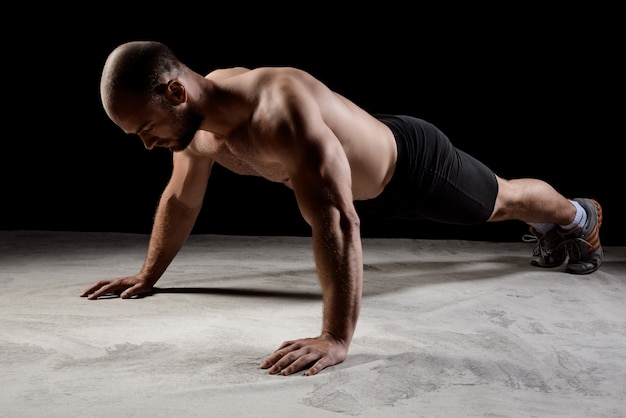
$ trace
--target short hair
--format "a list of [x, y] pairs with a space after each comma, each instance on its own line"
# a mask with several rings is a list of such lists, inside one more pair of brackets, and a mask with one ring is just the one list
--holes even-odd
[[170, 48], [162, 43], [154, 41], [132, 41], [120, 45], [111, 52], [106, 61], [103, 69], [100, 87], [102, 96], [110, 103], [116, 93], [136, 93], [150, 97], [156, 95], [163, 80], [163, 75], [177, 75], [184, 71], [184, 66]]

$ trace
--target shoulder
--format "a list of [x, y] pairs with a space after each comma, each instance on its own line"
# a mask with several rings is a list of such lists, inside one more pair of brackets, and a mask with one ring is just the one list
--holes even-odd
[[217, 81], [226, 79], [251, 71], [249, 68], [243, 67], [234, 67], [230, 68], [216, 69], [205, 76], [205, 78]]
[[301, 87], [309, 87], [317, 85], [321, 85], [321, 82], [314, 78], [312, 75], [305, 71], [294, 67], [269, 67], [265, 68], [259, 68], [257, 76], [258, 76], [260, 83], [264, 84], [270, 87], [284, 87], [288, 88]]
[[306, 71], [293, 67], [259, 67], [251, 69], [244, 67], [233, 67], [229, 68], [217, 69], [206, 75], [205, 78], [212, 81], [218, 82], [226, 88], [235, 90], [248, 89], [250, 93], [256, 92], [257, 94], [251, 94], [251, 98], [255, 96], [259, 93], [277, 91], [283, 89], [287, 91], [294, 89], [310, 89], [316, 87], [325, 87], [322, 83]]
[[270, 107], [275, 106], [295, 105], [315, 97], [321, 91], [326, 90], [325, 86], [311, 75], [305, 71], [291, 67], [267, 67], [254, 70], [254, 74], [251, 74], [250, 85], [255, 93], [253, 97], [257, 97], [260, 107], [268, 106]]

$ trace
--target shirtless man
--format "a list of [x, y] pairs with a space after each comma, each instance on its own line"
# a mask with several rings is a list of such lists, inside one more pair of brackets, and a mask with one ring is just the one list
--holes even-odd
[[138, 135], [147, 149], [162, 147], [172, 150], [173, 172], [158, 205], [145, 262], [139, 272], [132, 276], [98, 281], [80, 295], [92, 299], [115, 292], [126, 298], [150, 293], [189, 235], [200, 212], [213, 163], [217, 163], [237, 173], [260, 176], [293, 189], [302, 216], [311, 227], [314, 257], [323, 296], [322, 327], [318, 336], [284, 342], [259, 365], [272, 374], [288, 375], [301, 371], [311, 376], [346, 359], [361, 307], [363, 264], [359, 218], [355, 205], [364, 204], [384, 215], [420, 218], [463, 224], [512, 220], [527, 222], [537, 241], [532, 264], [543, 267], [558, 267], [568, 260], [565, 271], [576, 274], [588, 274], [598, 269], [603, 258], [598, 234], [602, 219], [601, 206], [593, 199], [567, 199], [544, 181], [533, 179], [502, 179], [474, 158], [453, 147], [443, 132], [423, 120], [404, 116], [370, 115], [351, 101], [333, 91], [306, 72], [294, 68], [220, 69], [203, 77], [179, 61], [168, 47], [158, 42], [129, 42], [114, 49], [105, 63], [101, 80], [101, 98], [106, 113], [125, 133]]

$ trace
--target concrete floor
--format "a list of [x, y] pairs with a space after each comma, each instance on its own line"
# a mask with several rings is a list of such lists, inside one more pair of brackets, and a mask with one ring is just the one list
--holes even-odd
[[574, 276], [557, 269], [539, 269], [528, 265], [532, 244], [440, 240], [364, 239], [365, 276], [363, 306], [348, 360], [315, 376], [271, 376], [257, 366], [284, 340], [318, 335], [322, 305], [308, 238], [193, 235], [158, 284], [159, 291], [149, 297], [127, 300], [112, 297], [90, 302], [78, 294], [97, 280], [134, 274], [143, 262], [149, 236], [132, 234], [25, 231], [0, 231], [0, 417], [441, 417], [626, 417], [626, 247], [605, 247], [605, 262], [600, 270], [588, 276]]

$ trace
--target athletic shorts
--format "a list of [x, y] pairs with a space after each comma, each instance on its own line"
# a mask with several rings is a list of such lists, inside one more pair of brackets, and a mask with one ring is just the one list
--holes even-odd
[[401, 115], [375, 115], [379, 120], [387, 125], [393, 132], [397, 145], [398, 155], [395, 171], [391, 180], [380, 195], [372, 199], [354, 202], [357, 208], [369, 211], [386, 218], [410, 219], [423, 219], [454, 224], [470, 225], [484, 222], [492, 215], [498, 191], [496, 177], [492, 170], [473, 157], [454, 147], [445, 134], [432, 124], [418, 118]]

